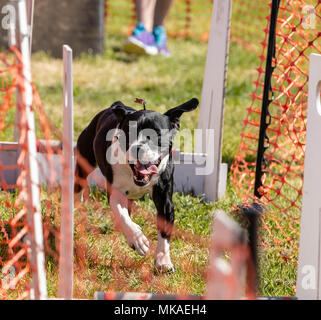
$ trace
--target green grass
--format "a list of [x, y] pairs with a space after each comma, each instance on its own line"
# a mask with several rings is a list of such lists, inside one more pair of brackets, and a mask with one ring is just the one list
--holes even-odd
[[[74, 60], [73, 68], [74, 72], [75, 138], [98, 111], [107, 107], [113, 102], [120, 99], [126, 104], [139, 108], [133, 102], [136, 97], [143, 98], [147, 101], [147, 107], [162, 113], [168, 109], [193, 97], [200, 98], [207, 48], [206, 44], [193, 40], [169, 40], [173, 58], [128, 56], [120, 50], [125, 37], [109, 35], [106, 50], [104, 57], [84, 55]], [[94, 204], [88, 204], [88, 216], [89, 224], [98, 227], [99, 233], [88, 234], [86, 242], [89, 249], [87, 257], [87, 269], [83, 278], [75, 281], [77, 297], [92, 297], [96, 290], [124, 290], [158, 292], [178, 292], [184, 288], [192, 294], [203, 294], [206, 287], [204, 276], [208, 261], [208, 248], [199, 248], [185, 240], [174, 238], [172, 242], [172, 258], [178, 270], [174, 275], [153, 275], [153, 282], [149, 285], [127, 266], [136, 263], [141, 267], [146, 264], [153, 271], [153, 257], [141, 258], [129, 248], [123, 236], [115, 233], [112, 218], [103, 211], [96, 212], [90, 207]], [[245, 50], [232, 41], [230, 48], [224, 118], [223, 148], [222, 153], [223, 161], [230, 165], [237, 150], [246, 110], [251, 101], [249, 95], [253, 90], [252, 82], [256, 77], [257, 58], [255, 53]], [[175, 223], [178, 227], [204, 237], [209, 237], [213, 208], [221, 208], [230, 213], [232, 207], [240, 201], [230, 184], [225, 198], [212, 205], [189, 195], [175, 194], [174, 199], [176, 216]], [[62, 128], [61, 88], [61, 61], [49, 57], [43, 53], [33, 55], [32, 65], [35, 84], [41, 97], [46, 112], [57, 127]], [[272, 244], [268, 249], [261, 248], [260, 258], [261, 272], [260, 295], [293, 295], [296, 271], [294, 266], [281, 258], [277, 247]], [[129, 280], [114, 288], [115, 278], [112, 267], [114, 259], [121, 259], [110, 244], [114, 241], [115, 234], [122, 240], [119, 246], [125, 258], [119, 262], [121, 266], [120, 278]], [[134, 216], [134, 221], [142, 226], [144, 232], [155, 247], [157, 238], [155, 226], [148, 223], [138, 216]], [[187, 128], [191, 129], [196, 128], [199, 110], [182, 117], [182, 129]], [[155, 209], [150, 199], [138, 202], [141, 206], [155, 215]], [[192, 259], [190, 263], [196, 272], [188, 273], [180, 261], [188, 258]], [[55, 280], [49, 283], [50, 292], [55, 293]], [[91, 253], [94, 257], [99, 257], [98, 261], [92, 261]], [[130, 263], [125, 259], [129, 258], [134, 261]]]

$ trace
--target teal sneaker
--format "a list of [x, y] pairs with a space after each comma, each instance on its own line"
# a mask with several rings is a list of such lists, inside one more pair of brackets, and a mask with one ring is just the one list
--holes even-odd
[[153, 35], [155, 39], [155, 41], [158, 51], [158, 53], [164, 56], [169, 57], [171, 56], [171, 54], [167, 46], [167, 36], [166, 31], [163, 26], [158, 26], [153, 28]]
[[128, 53], [141, 54], [153, 55], [157, 55], [158, 53], [158, 49], [156, 45], [154, 37], [150, 32], [146, 31], [146, 30], [142, 22], [138, 22], [133, 30], [132, 35], [128, 37], [124, 45], [123, 50]]

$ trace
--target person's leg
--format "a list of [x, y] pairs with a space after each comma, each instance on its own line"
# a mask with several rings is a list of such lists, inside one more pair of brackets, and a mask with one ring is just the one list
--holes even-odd
[[167, 36], [165, 28], [163, 26], [168, 15], [170, 9], [173, 2], [173, 0], [157, 0], [156, 2], [154, 14], [154, 20], [153, 35], [155, 39], [156, 45], [158, 49], [158, 53], [164, 56], [170, 57], [170, 52], [167, 47]]
[[[138, 23], [136, 25], [131, 36], [126, 41], [124, 47], [124, 51], [128, 53], [145, 54], [154, 55], [158, 53], [165, 56], [170, 56], [170, 53], [167, 47], [167, 36], [163, 25], [168, 15], [171, 6], [174, 0], [135, 0], [136, 10]], [[153, 31], [152, 34], [149, 32]]]
[[159, 26], [163, 26], [168, 15], [170, 9], [173, 2], [173, 0], [157, 0], [156, 3], [154, 13], [154, 21], [153, 26], [155, 27]]
[[137, 24], [133, 30], [132, 34], [126, 41], [123, 48], [125, 52], [129, 53], [154, 55], [158, 54], [158, 49], [155, 42], [155, 39], [151, 32], [153, 27], [154, 10], [155, 6], [155, 0], [135, 0], [136, 9], [137, 17]]
[[[155, 4], [156, 0], [135, 0], [136, 11], [137, 17], [138, 22], [142, 22], [144, 25], [147, 31], [151, 32], [154, 25], [153, 21], [154, 19], [154, 14]], [[166, 2], [168, 1], [163, 1]]]

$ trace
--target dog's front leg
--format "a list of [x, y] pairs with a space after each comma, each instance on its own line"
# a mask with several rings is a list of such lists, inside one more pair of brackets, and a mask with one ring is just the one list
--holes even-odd
[[175, 269], [171, 261], [170, 254], [170, 240], [173, 227], [174, 219], [174, 206], [172, 200], [172, 186], [164, 187], [157, 185], [153, 187], [153, 198], [157, 211], [157, 221], [158, 237], [158, 241], [155, 258], [155, 266], [159, 271], [163, 272], [174, 271]]
[[141, 227], [132, 221], [129, 215], [129, 210], [130, 200], [123, 194], [115, 189], [113, 189], [110, 195], [109, 200], [110, 206], [115, 216], [116, 222], [120, 227], [130, 247], [137, 250], [140, 255], [146, 255], [149, 250], [149, 243], [147, 239], [141, 231]]

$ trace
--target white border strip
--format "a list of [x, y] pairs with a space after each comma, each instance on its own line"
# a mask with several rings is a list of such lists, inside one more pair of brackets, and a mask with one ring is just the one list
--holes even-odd
[[[229, 36], [231, 13], [232, 0], [215, 0], [213, 6], [212, 17], [205, 70], [203, 83], [201, 103], [198, 128], [202, 130], [202, 141], [199, 141], [195, 144], [203, 147], [201, 151], [211, 155], [214, 153], [214, 169], [212, 174], [205, 176], [204, 183], [204, 191], [206, 196], [209, 201], [216, 201], [222, 193], [219, 189], [219, 184], [221, 160], [221, 150], [224, 108], [225, 100], [225, 87], [228, 55], [229, 43]], [[207, 131], [209, 129], [214, 130], [214, 139], [210, 139], [213, 132]]]

